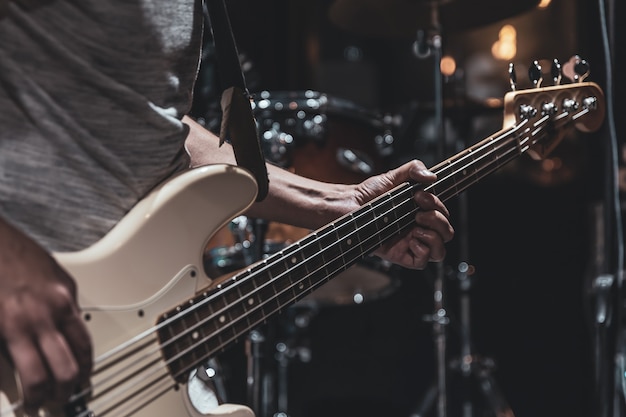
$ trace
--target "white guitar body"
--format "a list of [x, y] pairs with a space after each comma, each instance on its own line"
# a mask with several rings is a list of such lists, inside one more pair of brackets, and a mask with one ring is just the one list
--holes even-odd
[[[156, 318], [164, 311], [182, 302], [210, 283], [203, 269], [203, 250], [212, 234], [249, 206], [256, 196], [256, 183], [253, 177], [242, 169], [227, 165], [216, 165], [196, 168], [168, 181], [135, 206], [121, 222], [96, 244], [80, 252], [54, 254], [56, 258], [78, 281], [79, 303], [92, 336], [96, 358], [140, 335], [155, 325]], [[211, 394], [188, 384], [159, 394], [131, 414], [138, 417], [192, 417], [215, 416], [247, 417], [254, 415], [248, 407], [224, 403], [215, 409]], [[20, 399], [15, 376], [8, 364], [0, 362], [0, 385], [3, 389], [0, 400], [1, 416], [21, 417], [26, 415], [20, 410], [8, 412], [9, 405]], [[108, 378], [107, 373], [132, 372], [132, 369], [117, 369], [113, 367], [98, 378]], [[155, 368], [165, 369], [165, 364], [156, 362]], [[155, 360], [160, 361], [159, 354], [155, 351]], [[194, 389], [195, 397], [189, 394], [190, 389]], [[173, 385], [171, 380], [166, 384]]]

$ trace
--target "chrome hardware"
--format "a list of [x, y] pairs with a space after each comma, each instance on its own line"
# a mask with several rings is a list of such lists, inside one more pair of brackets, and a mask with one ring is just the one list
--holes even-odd
[[588, 97], [583, 100], [583, 107], [584, 109], [595, 110], [597, 109], [597, 104], [598, 102], [596, 97]]
[[552, 102], [548, 102], [550, 103], [544, 103], [542, 106], [542, 115], [553, 115], [557, 113], [558, 108], [556, 104]]
[[517, 85], [517, 79], [515, 70], [514, 65], [513, 63], [509, 63], [509, 67], [508, 69], [511, 91], [516, 91]]
[[569, 112], [575, 111], [579, 109], [579, 105], [574, 99], [568, 98], [563, 100], [563, 107], [564, 111]]
[[522, 104], [521, 106], [520, 104], [520, 116], [525, 119], [529, 119], [533, 117], [537, 114], [537, 109], [531, 106], [526, 104]]
[[553, 80], [554, 85], [560, 85], [562, 77], [562, 67], [559, 61], [555, 58], [552, 63], [551, 69], [551, 73]]

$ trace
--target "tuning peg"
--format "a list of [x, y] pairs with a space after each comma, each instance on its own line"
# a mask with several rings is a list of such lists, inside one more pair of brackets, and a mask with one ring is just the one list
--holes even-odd
[[574, 64], [575, 80], [575, 81], [580, 82], [581, 82], [589, 75], [590, 71], [590, 66], [587, 61], [579, 57], [577, 58]]
[[554, 85], [560, 85], [562, 77], [562, 68], [560, 62], [555, 58], [552, 63], [551, 70], [551, 74], [553, 79]]
[[540, 87], [541, 83], [543, 79], [542, 72], [542, 68], [538, 61], [536, 59], [530, 67], [529, 68], [529, 72], [528, 70], [529, 77], [535, 88], [536, 87]]
[[512, 91], [516, 91], [517, 85], [517, 79], [515, 70], [514, 65], [513, 63], [509, 63], [509, 67], [508, 69], [510, 85]]
[[573, 82], [581, 82], [589, 75], [590, 71], [590, 67], [587, 61], [583, 59], [577, 55], [573, 55], [563, 66], [563, 74]]

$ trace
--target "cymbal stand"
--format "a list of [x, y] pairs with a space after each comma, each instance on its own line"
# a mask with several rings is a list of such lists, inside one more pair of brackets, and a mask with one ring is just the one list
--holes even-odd
[[[422, 417], [436, 401], [437, 417], [447, 417], [447, 341], [446, 326], [450, 323], [444, 304], [445, 293], [444, 282], [445, 272], [443, 263], [439, 262], [435, 265], [436, 271], [433, 292], [434, 314], [424, 317], [424, 320], [433, 323], [433, 336], [436, 355], [436, 379], [418, 406], [411, 415], [411, 417]], [[416, 57], [422, 59], [433, 57], [433, 71], [435, 92], [434, 97], [435, 121], [438, 138], [438, 156], [443, 159], [445, 152], [445, 139], [443, 117], [443, 80], [440, 65], [442, 54], [442, 40], [439, 21], [439, 12], [437, 4], [434, 0], [431, 4], [431, 15], [432, 29], [429, 33], [419, 30], [413, 47], [413, 51]]]
[[[445, 269], [443, 263], [437, 263], [434, 287], [434, 314], [424, 317], [426, 321], [432, 322], [437, 364], [436, 380], [410, 417], [424, 417], [436, 399], [438, 417], [447, 417], [447, 387], [448, 367], [460, 372], [464, 379], [464, 392], [462, 407], [462, 417], [473, 417], [473, 406], [469, 388], [471, 377], [474, 376], [479, 383], [481, 391], [496, 417], [514, 417], [512, 410], [502, 394], [491, 372], [494, 367], [493, 360], [481, 357], [473, 353], [471, 340], [470, 299], [469, 293], [473, 268], [463, 260], [457, 267], [457, 278], [461, 289], [460, 296], [461, 358], [447, 362], [447, 340], [446, 327], [450, 322], [444, 305], [445, 291]], [[431, 0], [431, 20], [433, 28], [430, 40], [426, 40], [423, 31], [418, 31], [414, 49], [415, 55], [419, 58], [434, 57], [435, 105], [435, 121], [439, 138], [438, 150], [441, 161], [447, 154], [443, 115], [443, 79], [440, 67], [442, 56], [442, 39], [439, 20], [439, 12], [436, 0]], [[460, 224], [458, 236], [461, 259], [468, 259], [469, 246], [467, 234], [467, 196], [462, 192], [458, 197], [459, 204]]]

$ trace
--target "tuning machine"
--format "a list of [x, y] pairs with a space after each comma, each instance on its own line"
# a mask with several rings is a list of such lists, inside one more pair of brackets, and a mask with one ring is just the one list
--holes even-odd
[[563, 74], [567, 77], [573, 82], [582, 82], [589, 76], [590, 72], [590, 66], [588, 62], [584, 59], [577, 55], [574, 55], [568, 62], [563, 65]]

